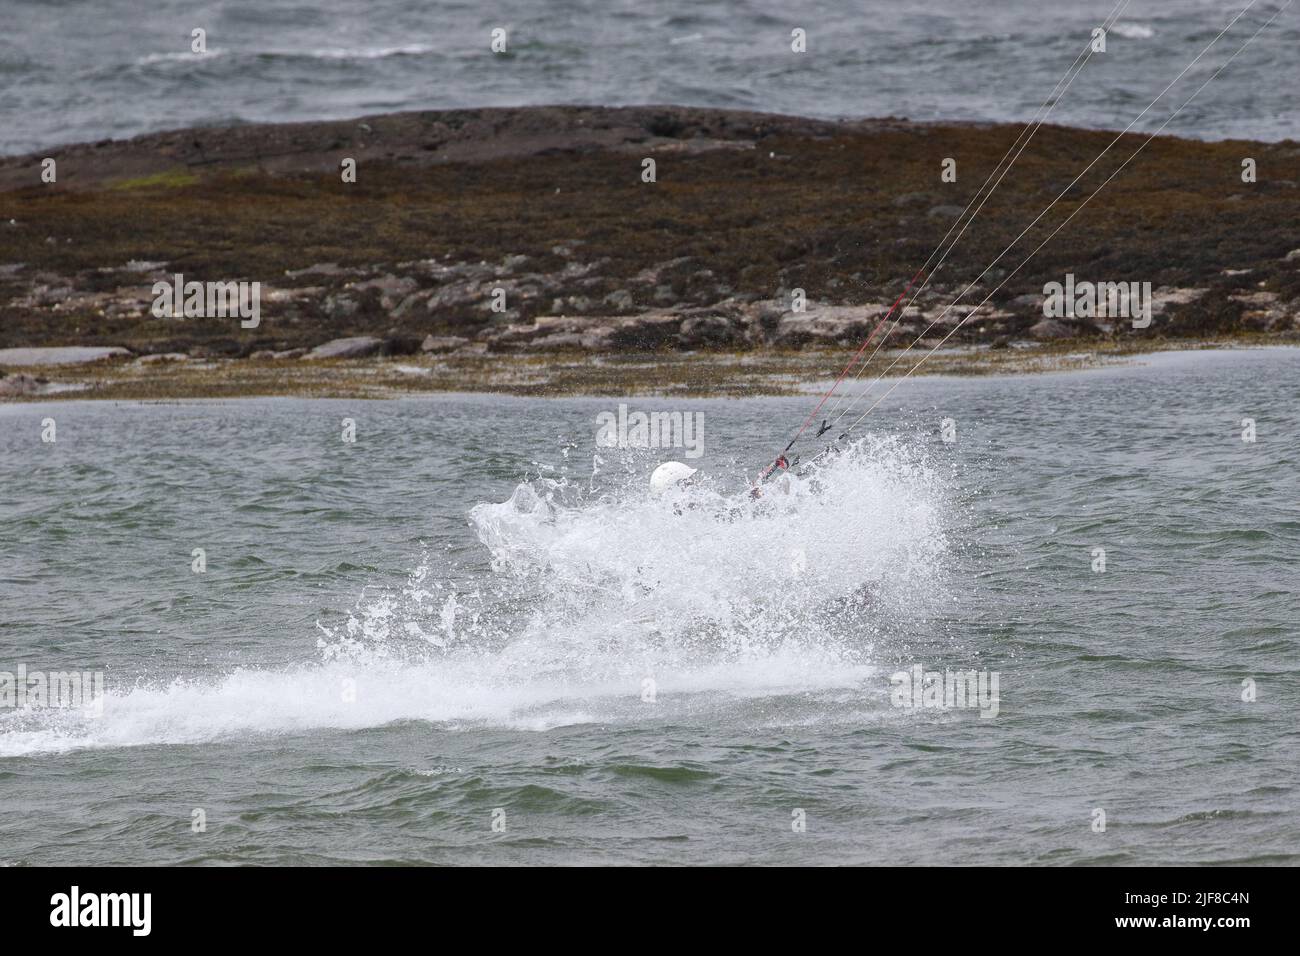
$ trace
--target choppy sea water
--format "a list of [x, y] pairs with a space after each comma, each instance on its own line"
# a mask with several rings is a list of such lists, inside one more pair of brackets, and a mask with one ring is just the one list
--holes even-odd
[[[566, 103], [615, 105], [664, 103], [750, 109], [822, 117], [902, 116], [918, 120], [1026, 120], [1035, 113], [1095, 28], [1115, 9], [1118, 0], [906, 0], [852, 2], [760, 0], [704, 4], [679, 0], [490, 0], [369, 0], [208, 0], [7, 0], [0, 19], [0, 154], [194, 125], [338, 118], [398, 110]], [[1281, 5], [1277, 0], [1131, 0], [1111, 33], [1106, 54], [1095, 57], [1051, 113], [1053, 123], [1123, 129], [1242, 8], [1251, 7], [1235, 27], [1136, 128], [1153, 129]], [[1289, 9], [1171, 123], [1168, 132], [1202, 138], [1294, 139], [1299, 131], [1300, 13]], [[507, 52], [499, 56], [489, 49], [493, 29], [506, 30]], [[190, 52], [194, 29], [206, 30], [206, 55]], [[791, 52], [793, 29], [806, 30], [807, 53]]]
[[[644, 481], [663, 451], [594, 448], [600, 412], [618, 412], [616, 400], [447, 396], [366, 402], [292, 399], [150, 404], [82, 402], [0, 406], [0, 671], [103, 671], [102, 710], [0, 710], [0, 863], [842, 863], [1007, 864], [1300, 862], [1299, 762], [1300, 350], [1268, 349], [1155, 356], [1122, 368], [1031, 377], [909, 380], [883, 404], [853, 450], [753, 502], [744, 483], [810, 406], [806, 399], [629, 400], [628, 409], [702, 413], [702, 481], [669, 500], [650, 496]], [[891, 676], [914, 666], [998, 674], [997, 710], [899, 706]]]

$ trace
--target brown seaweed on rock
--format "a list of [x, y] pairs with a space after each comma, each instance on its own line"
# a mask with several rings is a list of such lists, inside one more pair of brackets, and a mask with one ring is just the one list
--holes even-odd
[[[230, 356], [313, 348], [335, 338], [379, 338], [384, 354], [410, 354], [419, 342], [464, 340], [465, 351], [635, 351], [831, 347], [854, 341], [892, 301], [1020, 131], [1018, 126], [913, 123], [891, 119], [840, 123], [706, 109], [542, 107], [396, 114], [360, 120], [176, 132], [56, 150], [59, 185], [39, 185], [40, 156], [0, 159], [0, 348], [52, 345], [124, 345], [137, 352]], [[1159, 137], [953, 337], [952, 343], [1007, 343], [1041, 328], [1076, 339], [1294, 332], [1300, 288], [1300, 247], [1300, 148], [1294, 143], [1201, 142]], [[918, 333], [1114, 137], [1112, 133], [1044, 126], [899, 330]], [[1042, 286], [1069, 273], [1094, 280], [1151, 282], [1170, 302], [1148, 329], [1085, 320], [1043, 327]], [[151, 285], [178, 272], [188, 279], [263, 283], [262, 322], [250, 330], [232, 320], [155, 318], [149, 311]], [[962, 301], [976, 303], [1143, 140], [1129, 135]], [[358, 159], [357, 182], [343, 184], [336, 168], [345, 155]], [[1248, 155], [1258, 163], [1259, 183], [1241, 182], [1241, 161]], [[807, 317], [789, 311], [795, 287], [811, 300]], [[957, 159], [958, 183], [940, 182], [941, 162]], [[656, 160], [657, 182], [641, 182], [642, 158]], [[504, 290], [504, 312], [490, 309], [495, 289]]]

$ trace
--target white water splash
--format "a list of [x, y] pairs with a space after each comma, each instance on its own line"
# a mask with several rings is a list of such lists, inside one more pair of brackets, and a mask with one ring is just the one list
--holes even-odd
[[250, 734], [363, 729], [411, 719], [460, 728], [485, 725], [537, 730], [573, 723], [682, 719], [761, 698], [807, 693], [862, 694], [872, 668], [872, 643], [892, 622], [926, 614], [943, 595], [945, 483], [922, 456], [896, 440], [867, 441], [806, 474], [769, 484], [759, 500], [709, 478], [664, 499], [650, 496], [644, 479], [601, 485], [545, 477], [521, 483], [505, 502], [476, 505], [468, 515], [492, 569], [441, 567], [427, 557], [401, 587], [364, 595], [342, 625], [320, 626], [320, 662], [285, 668], [237, 669], [222, 676], [116, 690], [110, 681], [101, 716], [89, 719], [67, 713], [0, 714], [0, 756], [95, 747], [196, 743]]

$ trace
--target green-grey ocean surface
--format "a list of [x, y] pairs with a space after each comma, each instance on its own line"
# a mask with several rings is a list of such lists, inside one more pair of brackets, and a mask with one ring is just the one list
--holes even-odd
[[[1300, 650], [1300, 426], [1300, 350], [1168, 354], [1082, 374], [907, 381], [872, 415], [864, 441], [808, 478], [751, 502], [742, 488], [808, 410], [807, 399], [628, 400], [628, 409], [702, 412], [705, 480], [668, 502], [644, 491], [651, 466], [677, 451], [596, 449], [597, 414], [618, 409], [617, 400], [443, 396], [386, 401], [276, 399], [152, 404], [75, 402], [0, 406], [0, 671], [103, 670], [102, 714], [41, 707], [0, 711], [0, 864], [735, 864], [1293, 864], [1300, 860]], [[998, 711], [898, 707], [890, 675], [914, 665], [998, 673]]]
[[[1237, 15], [1241, 17], [1204, 63], [1220, 63], [1279, 9], [1277, 2], [1226, 4], [1212, 0], [1167, 0], [1144, 4], [1107, 0], [934, 0], [833, 2], [640, 0], [314, 0], [235, 0], [197, 5], [191, 0], [97, 0], [93, 3], [6, 0], [0, 39], [0, 155], [20, 154], [62, 144], [186, 127], [341, 118], [396, 111], [562, 104], [678, 104], [826, 117], [892, 116], [965, 122], [1024, 121], [1033, 117], [1096, 26], [1115, 14], [1105, 52], [1053, 103], [1052, 123], [1121, 130]], [[1170, 119], [1169, 134], [1202, 138], [1287, 139], [1300, 127], [1300, 59], [1294, 55], [1300, 32], [1293, 12], [1279, 16], [1201, 95]], [[1137, 132], [1153, 131], [1173, 109], [1162, 106], [1138, 121]], [[493, 30], [506, 31], [506, 53], [491, 53]], [[206, 53], [192, 50], [192, 30], [206, 30]], [[795, 29], [804, 31], [806, 53], [792, 49]], [[1188, 94], [1200, 80], [1195, 72], [1185, 79]]]

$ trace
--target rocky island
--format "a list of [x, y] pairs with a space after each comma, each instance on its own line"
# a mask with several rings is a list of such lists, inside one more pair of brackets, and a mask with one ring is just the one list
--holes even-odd
[[[189, 397], [251, 394], [382, 395], [411, 391], [494, 389], [531, 394], [656, 392], [723, 395], [791, 390], [838, 369], [904, 289], [1020, 133], [1022, 126], [918, 123], [895, 119], [832, 122], [762, 114], [676, 107], [535, 107], [389, 114], [345, 121], [180, 130], [0, 160], [0, 397]], [[1147, 349], [1300, 339], [1300, 144], [1157, 138], [1022, 269], [1011, 271], [1147, 138], [1128, 134], [1078, 183], [1071, 182], [1116, 134], [1045, 126], [891, 334], [885, 350], [947, 343], [926, 370], [978, 372], [1084, 365]], [[1046, 317], [1043, 289], [1067, 276], [1150, 284], [1151, 321], [1145, 325], [1096, 316]], [[158, 284], [183, 281], [257, 284], [261, 307], [256, 322], [155, 309]], [[949, 310], [954, 300], [1057, 195], [1061, 202]], [[992, 300], [967, 322], [970, 309], [992, 292]]]

